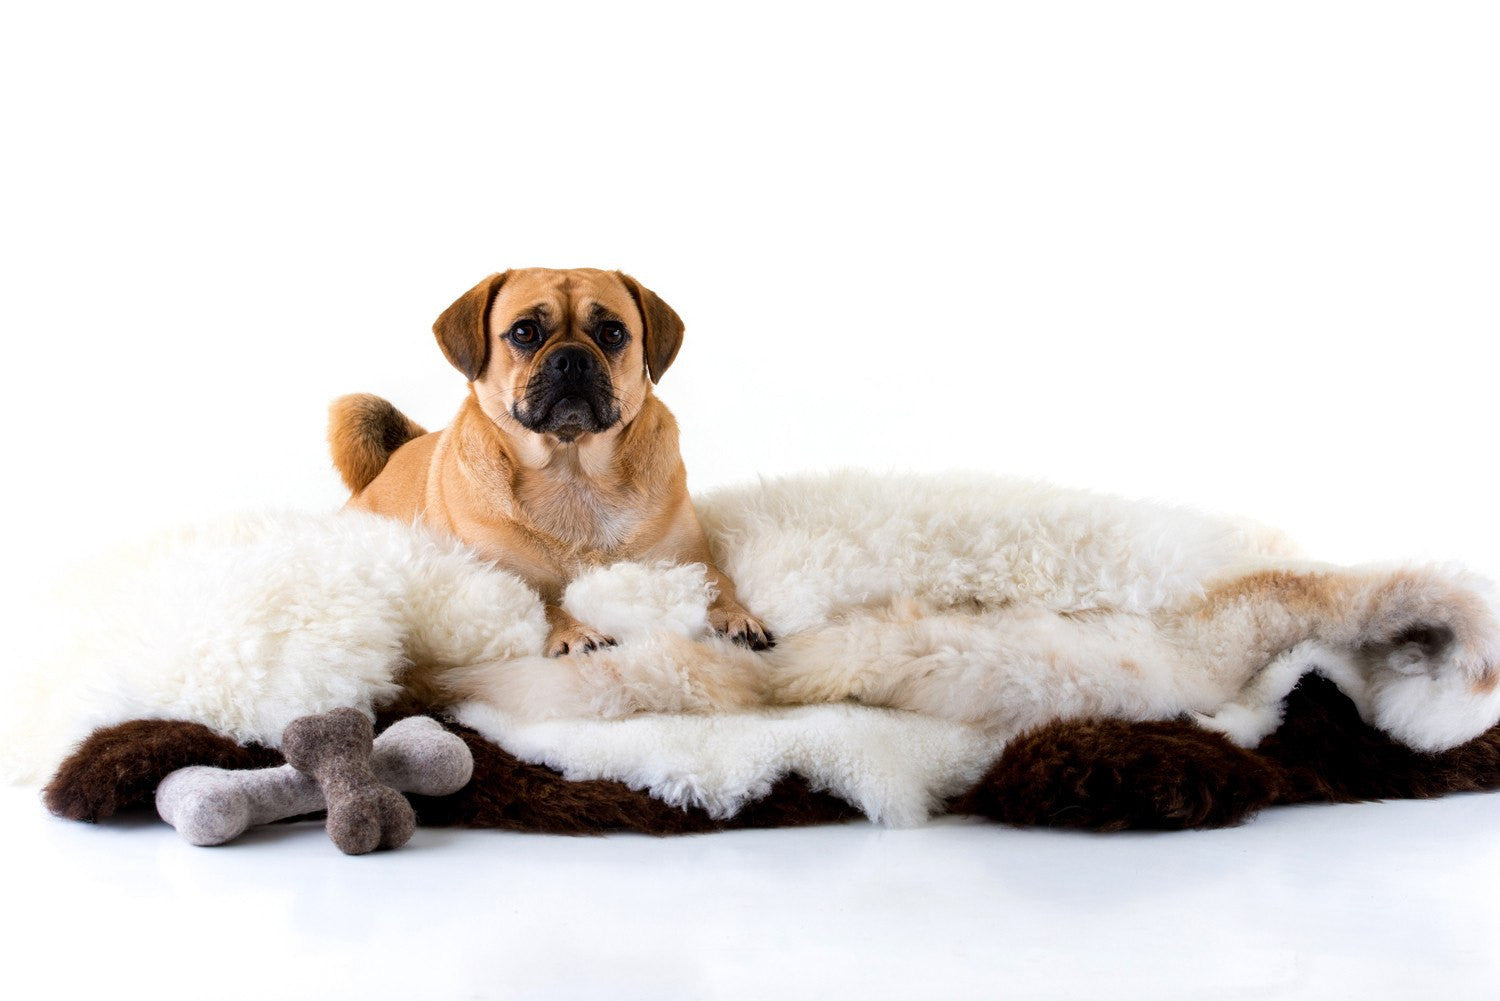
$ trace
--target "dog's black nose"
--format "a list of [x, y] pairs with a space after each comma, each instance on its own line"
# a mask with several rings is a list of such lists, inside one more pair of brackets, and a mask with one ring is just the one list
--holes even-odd
[[566, 347], [557, 349], [548, 360], [547, 367], [555, 373], [579, 376], [590, 373], [595, 368], [595, 359], [587, 349], [579, 347]]

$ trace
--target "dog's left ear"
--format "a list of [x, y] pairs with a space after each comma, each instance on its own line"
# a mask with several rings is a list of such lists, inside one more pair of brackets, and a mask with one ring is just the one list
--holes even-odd
[[651, 381], [656, 384], [674, 359], [682, 343], [685, 327], [677, 313], [657, 295], [623, 272], [616, 272], [632, 296], [642, 316], [644, 324], [644, 356]]
[[447, 308], [434, 323], [433, 330], [439, 344], [449, 361], [473, 383], [482, 374], [487, 362], [490, 345], [488, 326], [489, 309], [508, 272], [493, 274], [469, 290]]

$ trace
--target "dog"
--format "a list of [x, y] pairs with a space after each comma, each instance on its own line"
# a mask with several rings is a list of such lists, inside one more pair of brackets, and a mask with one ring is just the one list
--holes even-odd
[[363, 394], [339, 398], [331, 407], [329, 439], [335, 465], [352, 494], [347, 506], [409, 521], [418, 519], [460, 538], [498, 566], [517, 574], [537, 591], [546, 606], [549, 657], [583, 653], [613, 644], [615, 639], [569, 615], [560, 604], [566, 584], [585, 570], [622, 561], [704, 564], [716, 594], [708, 615], [713, 629], [756, 651], [772, 647], [774, 636], [738, 602], [733, 582], [715, 566], [686, 485], [675, 418], [652, 392], [682, 346], [684, 323], [669, 305], [630, 276], [615, 270], [533, 268], [493, 274], [462, 295], [439, 316], [432, 329], [447, 360], [468, 379], [469, 393], [449, 428], [429, 434], [383, 399]]

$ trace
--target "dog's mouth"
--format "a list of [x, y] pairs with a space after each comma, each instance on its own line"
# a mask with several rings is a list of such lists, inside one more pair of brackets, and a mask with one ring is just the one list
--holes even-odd
[[587, 386], [545, 384], [529, 387], [523, 398], [512, 407], [512, 414], [521, 425], [531, 432], [553, 434], [565, 442], [571, 442], [584, 434], [603, 432], [613, 426], [620, 420], [620, 408], [607, 384]]

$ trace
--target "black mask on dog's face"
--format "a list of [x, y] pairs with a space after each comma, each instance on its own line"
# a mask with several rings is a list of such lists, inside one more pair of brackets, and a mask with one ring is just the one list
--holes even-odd
[[577, 344], [562, 344], [538, 360], [522, 397], [512, 405], [511, 413], [522, 426], [534, 432], [555, 434], [565, 442], [574, 440], [581, 434], [603, 432], [620, 421], [621, 409], [608, 373], [607, 361], [598, 357], [587, 347]]

